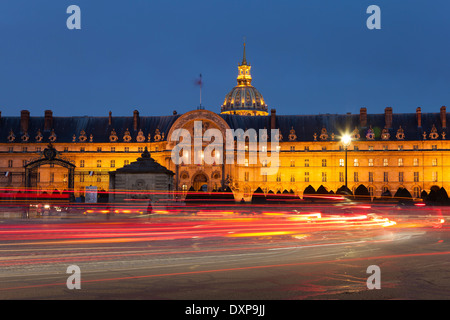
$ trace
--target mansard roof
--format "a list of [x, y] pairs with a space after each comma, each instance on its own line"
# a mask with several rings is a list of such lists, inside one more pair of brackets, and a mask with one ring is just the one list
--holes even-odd
[[[167, 135], [172, 126], [182, 114], [175, 114], [167, 116], [139, 116], [135, 130], [135, 117], [112, 117], [52, 117], [51, 126], [46, 128], [46, 117], [28, 117], [27, 128], [28, 140], [24, 138], [23, 126], [21, 117], [0, 117], [0, 142], [31, 143], [37, 142], [36, 137], [40, 131], [42, 135], [41, 142], [47, 144], [53, 132], [56, 136], [54, 143], [73, 143], [75, 134], [75, 142], [81, 142], [79, 138], [84, 130], [86, 138], [85, 142], [90, 142], [90, 137], [92, 133], [92, 143], [109, 143], [112, 130], [116, 132], [118, 138], [117, 142], [124, 142], [123, 138], [128, 131], [131, 138], [130, 142], [136, 142], [139, 133], [145, 137], [144, 142], [155, 142], [155, 133], [159, 130], [161, 137], [161, 141], [167, 140]], [[273, 119], [283, 137], [282, 141], [289, 141], [288, 137], [292, 129], [296, 137], [295, 141], [321, 141], [320, 136], [322, 129], [326, 129], [328, 136], [327, 140], [331, 142], [331, 135], [335, 134], [335, 140], [339, 140], [339, 136], [345, 132], [351, 133], [356, 127], [361, 140], [366, 140], [366, 134], [370, 127], [375, 132], [375, 140], [381, 140], [380, 135], [382, 131], [386, 126], [386, 114], [365, 114], [365, 121], [361, 123], [361, 114], [328, 114], [306, 115], [279, 115], [274, 113], [267, 116], [248, 116], [225, 114], [217, 114], [228, 124], [231, 129], [255, 129], [258, 134], [260, 129], [268, 129], [268, 137]], [[404, 140], [423, 140], [423, 134], [426, 133], [426, 140], [430, 140], [429, 135], [434, 127], [438, 135], [438, 139], [445, 139], [441, 133], [447, 131], [442, 122], [443, 112], [439, 113], [421, 113], [421, 126], [418, 126], [417, 113], [392, 114], [391, 126], [387, 129], [390, 135], [389, 140], [397, 140], [396, 135], [399, 129], [403, 129]], [[15, 138], [10, 138], [12, 133]], [[150, 133], [151, 139], [147, 140]]]

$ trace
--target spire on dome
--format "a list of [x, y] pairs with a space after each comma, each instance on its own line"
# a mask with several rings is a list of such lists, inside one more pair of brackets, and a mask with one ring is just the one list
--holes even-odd
[[243, 59], [241, 65], [247, 65], [246, 56], [246, 49], [245, 36], [244, 38], [244, 42], [243, 47], [244, 45], [243, 54]]
[[244, 43], [243, 58], [242, 63], [238, 66], [239, 74], [237, 78], [237, 82], [239, 86], [251, 86], [251, 84], [252, 78], [250, 73], [251, 65], [247, 63], [246, 56], [246, 45], [245, 40], [244, 38]]

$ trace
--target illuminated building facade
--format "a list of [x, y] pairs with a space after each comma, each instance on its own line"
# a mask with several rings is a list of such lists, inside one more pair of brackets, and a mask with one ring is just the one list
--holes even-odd
[[[437, 113], [422, 113], [420, 107], [413, 113], [395, 114], [390, 107], [385, 108], [384, 114], [368, 114], [366, 108], [360, 108], [360, 114], [280, 115], [272, 108], [269, 114], [267, 105], [260, 92], [253, 87], [250, 66], [246, 59], [244, 45], [244, 58], [238, 69], [237, 85], [225, 97], [220, 114], [202, 109], [193, 110], [184, 114], [174, 114], [166, 116], [141, 116], [136, 109], [131, 116], [81, 117], [54, 117], [52, 111], [46, 110], [44, 116], [31, 117], [29, 112], [24, 109], [18, 117], [0, 117], [0, 188], [36, 188], [40, 190], [67, 190], [72, 188], [69, 183], [72, 179], [75, 196], [83, 194], [86, 186], [97, 186], [99, 190], [109, 191], [110, 181], [110, 172], [136, 161], [147, 147], [153, 159], [174, 173], [174, 191], [186, 192], [190, 189], [212, 191], [228, 185], [233, 192], [236, 200], [250, 200], [254, 191], [259, 187], [265, 192], [292, 191], [301, 197], [305, 188], [311, 185], [317, 190], [320, 186], [335, 191], [344, 184], [345, 168], [344, 150], [340, 138], [346, 132], [353, 136], [348, 151], [347, 165], [348, 187], [354, 191], [361, 184], [367, 188], [372, 196], [379, 197], [388, 190], [392, 195], [400, 188], [405, 188], [416, 198], [424, 190], [428, 192], [435, 186], [449, 189], [450, 144], [446, 138], [446, 109], [443, 105]], [[275, 175], [261, 175], [260, 169], [264, 164], [226, 164], [174, 164], [170, 154], [176, 143], [170, 139], [175, 129], [183, 128], [193, 132], [194, 121], [202, 121], [203, 129], [216, 128], [225, 135], [227, 129], [273, 129], [279, 129], [280, 135], [279, 150], [280, 167]], [[58, 157], [72, 165], [72, 169], [52, 163], [44, 163], [35, 170], [32, 179], [26, 175], [27, 166], [39, 157], [50, 142], [58, 152]]]

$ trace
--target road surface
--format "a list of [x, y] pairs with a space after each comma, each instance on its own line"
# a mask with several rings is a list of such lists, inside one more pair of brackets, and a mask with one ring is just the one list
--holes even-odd
[[[256, 211], [251, 214], [217, 209], [187, 214], [166, 212], [152, 215], [78, 218], [2, 219], [0, 225], [0, 299], [82, 299], [86, 300], [113, 299], [163, 300], [168, 299], [213, 300], [372, 299], [450, 299], [450, 232], [446, 210], [420, 210], [379, 211], [365, 207], [345, 214], [332, 208], [328, 210], [270, 211]], [[367, 281], [372, 274], [368, 272], [368, 266], [379, 266], [379, 289], [368, 289]], [[68, 289], [67, 281], [74, 274], [67, 272], [69, 266], [79, 267], [79, 279], [80, 289]]]

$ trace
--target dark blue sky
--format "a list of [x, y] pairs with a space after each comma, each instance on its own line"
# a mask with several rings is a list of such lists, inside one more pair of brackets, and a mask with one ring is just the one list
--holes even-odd
[[[55, 116], [107, 116], [110, 110], [116, 115], [131, 115], [135, 108], [144, 116], [172, 114], [173, 110], [183, 113], [195, 109], [199, 103], [199, 91], [193, 82], [202, 72], [204, 82], [203, 103], [206, 109], [218, 112], [225, 96], [236, 84], [237, 66], [242, 58], [243, 37], [247, 38], [247, 60], [252, 66], [253, 85], [261, 92], [270, 108], [276, 108], [278, 114], [358, 113], [361, 106], [368, 107], [368, 113], [381, 113], [389, 106], [399, 113], [413, 112], [420, 106], [423, 112], [438, 112], [442, 105], [450, 106], [450, 4], [449, 0], [369, 1], [241, 0], [237, 1], [157, 0], [104, 1], [98, 0], [9, 1], [0, 2], [0, 110], [4, 116], [18, 116], [22, 109], [30, 110], [32, 116], [43, 116], [45, 109], [52, 109]], [[381, 7], [381, 30], [370, 30], [366, 28], [367, 8], [371, 3]], [[81, 30], [68, 30], [66, 8], [74, 3], [81, 8]]]

